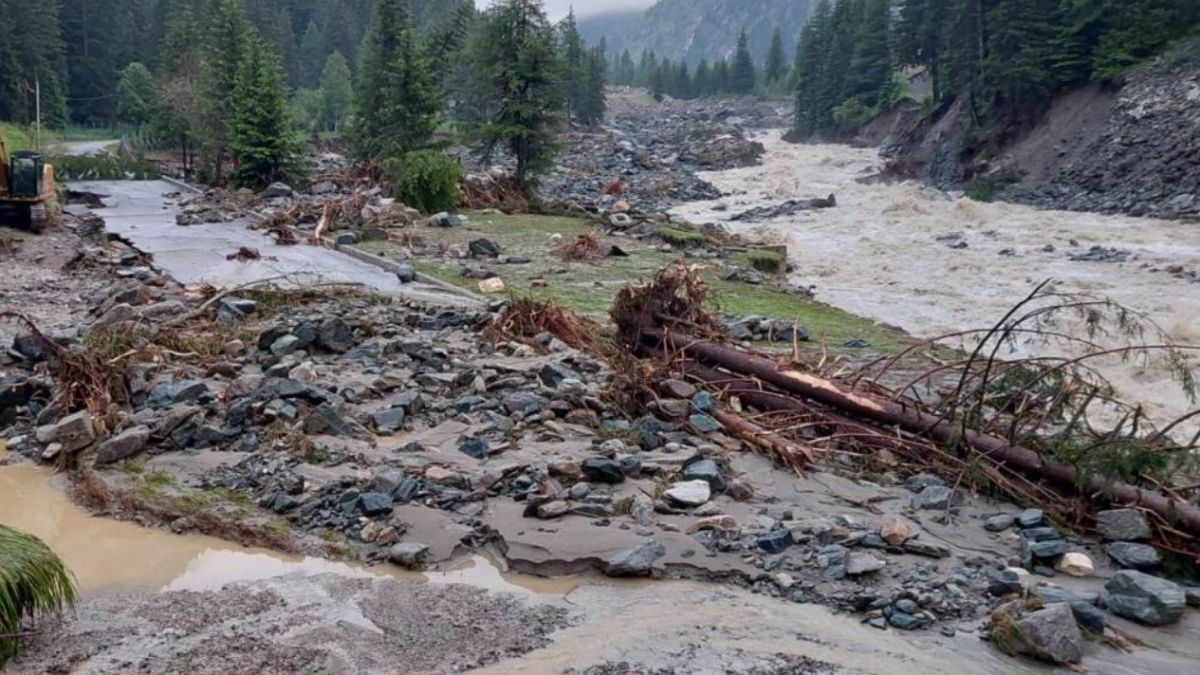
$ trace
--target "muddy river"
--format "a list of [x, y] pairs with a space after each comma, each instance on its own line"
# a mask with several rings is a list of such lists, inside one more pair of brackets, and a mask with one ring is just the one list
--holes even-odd
[[[1200, 284], [1165, 270], [1200, 270], [1200, 226], [1151, 219], [1043, 210], [1006, 203], [984, 203], [952, 197], [913, 182], [885, 183], [859, 180], [877, 173], [883, 165], [875, 150], [835, 145], [794, 145], [783, 142], [777, 130], [759, 135], [767, 150], [762, 166], [701, 174], [727, 196], [717, 201], [688, 204], [675, 211], [693, 222], [723, 222], [736, 231], [763, 233], [788, 244], [797, 269], [792, 281], [814, 288], [817, 299], [927, 338], [991, 325], [1043, 281], [1052, 280], [1059, 291], [1107, 297], [1146, 315], [1175, 341], [1200, 345]], [[1161, 368], [1113, 361], [1103, 364], [1103, 370], [1125, 399], [1144, 403], [1161, 418], [1172, 418], [1196, 408]], [[789, 199], [820, 197], [835, 193], [839, 207], [770, 219], [753, 225], [728, 221], [731, 216], [755, 207], [774, 205]], [[1097, 246], [1127, 253], [1127, 262], [1084, 262], [1071, 260]], [[1057, 345], [1027, 344], [1017, 347], [1025, 353], [1061, 352]]]

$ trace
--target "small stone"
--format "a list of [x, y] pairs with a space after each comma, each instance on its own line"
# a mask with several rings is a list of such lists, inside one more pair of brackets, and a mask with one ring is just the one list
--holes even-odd
[[540, 519], [555, 519], [567, 514], [570, 510], [570, 504], [565, 501], [559, 500], [555, 500], [537, 506], [537, 514]]
[[922, 626], [922, 622], [911, 614], [901, 611], [893, 611], [888, 618], [888, 623], [894, 627], [903, 630], [917, 630]]
[[858, 576], [879, 571], [886, 565], [885, 561], [878, 559], [868, 553], [855, 551], [849, 554], [846, 562], [845, 571], [848, 576]]
[[715, 433], [724, 430], [724, 426], [720, 424], [717, 420], [706, 414], [696, 413], [689, 416], [688, 421], [689, 425], [698, 433], [704, 434]]
[[589, 458], [582, 463], [581, 467], [588, 480], [592, 482], [610, 484], [617, 484], [625, 482], [625, 476], [618, 462], [605, 458]]
[[384, 434], [392, 433], [404, 428], [406, 418], [406, 414], [404, 408], [396, 407], [377, 411], [372, 414], [372, 420], [377, 431]]
[[1143, 541], [1149, 539], [1152, 534], [1151, 528], [1148, 520], [1143, 512], [1135, 509], [1117, 509], [1098, 512], [1096, 518], [1096, 530], [1104, 538], [1110, 541]]
[[430, 549], [429, 545], [420, 543], [401, 543], [392, 546], [389, 552], [389, 559], [394, 563], [406, 568], [413, 569], [419, 568], [422, 564]]
[[670, 379], [663, 381], [660, 385], [660, 390], [665, 394], [671, 398], [678, 399], [690, 399], [696, 394], [697, 390], [695, 386], [689, 383], [675, 379]]
[[1124, 570], [1116, 573], [1107, 583], [1105, 587], [1108, 593], [1108, 608], [1115, 614], [1147, 625], [1158, 626], [1168, 625], [1179, 621], [1183, 614], [1186, 606], [1186, 597], [1182, 588], [1173, 582], [1132, 570]]
[[1063, 589], [1049, 586], [1039, 586], [1032, 591], [1044, 600], [1046, 605], [1061, 603], [1069, 605], [1077, 623], [1080, 627], [1095, 635], [1102, 635], [1105, 629], [1106, 619], [1105, 612], [1094, 604]]
[[606, 575], [614, 577], [633, 577], [648, 576], [652, 573], [654, 563], [666, 554], [665, 548], [661, 543], [651, 540], [632, 548], [619, 552], [608, 559], [604, 571]]
[[1018, 525], [1022, 528], [1032, 528], [1040, 526], [1044, 521], [1044, 512], [1039, 509], [1033, 509], [1031, 508], [1021, 512], [1016, 518]]
[[921, 490], [911, 501], [912, 508], [916, 510], [946, 510], [949, 506], [954, 493], [953, 490], [943, 485], [929, 485]]
[[405, 263], [399, 263], [394, 268], [397, 279], [402, 284], [410, 284], [417, 280], [417, 273], [415, 269], [411, 264]]
[[591, 485], [585, 482], [580, 482], [572, 486], [568, 491], [568, 496], [573, 500], [580, 501], [588, 497], [591, 491]]
[[777, 529], [757, 537], [757, 546], [768, 554], [776, 554], [781, 553], [791, 546], [794, 542], [791, 531], [787, 529]]
[[910, 477], [904, 481], [904, 487], [910, 491], [916, 493], [920, 493], [926, 488], [932, 486], [945, 487], [945, 482], [941, 477], [932, 474], [922, 473]]
[[1053, 539], [1049, 540], [1039, 541], [1028, 545], [1028, 549], [1035, 559], [1042, 560], [1054, 560], [1064, 555], [1068, 552], [1068, 545], [1064, 540], [1058, 539]]
[[1030, 613], [1018, 621], [1017, 625], [1023, 639], [1022, 650], [1037, 658], [1056, 664], [1076, 664], [1082, 659], [1083, 638], [1070, 607], [1065, 604], [1052, 604], [1040, 610]]
[[1023, 593], [1025, 581], [1029, 576], [1027, 571], [1017, 568], [995, 569], [987, 566], [983, 571], [989, 582], [988, 591], [991, 595], [998, 597]]
[[482, 460], [486, 458], [488, 454], [488, 445], [485, 440], [478, 438], [473, 438], [462, 441], [458, 447], [458, 451], [478, 460]]
[[676, 483], [664, 492], [664, 496], [674, 503], [687, 507], [694, 507], [702, 505], [709, 501], [712, 493], [710, 485], [706, 480], [693, 480]]
[[714, 492], [723, 492], [726, 486], [717, 464], [714, 460], [708, 459], [701, 459], [687, 464], [685, 466], [682, 473], [683, 477], [688, 480], [702, 480], [707, 482]]
[[365, 515], [369, 517], [374, 517], [389, 514], [393, 509], [393, 499], [388, 495], [375, 492], [368, 492], [361, 496], [359, 502], [360, 508]]
[[1061, 557], [1054, 566], [1056, 570], [1067, 575], [1077, 577], [1085, 577], [1092, 576], [1095, 571], [1093, 562], [1087, 555], [1077, 552], [1068, 552]]
[[1157, 549], [1147, 544], [1120, 541], [1111, 543], [1106, 546], [1106, 552], [1111, 559], [1122, 567], [1141, 570], [1154, 569], [1161, 563], [1161, 556]]
[[500, 254], [500, 247], [494, 242], [485, 238], [480, 238], [470, 242], [468, 248], [470, 255], [476, 258], [497, 258]]
[[900, 546], [904, 544], [910, 536], [910, 529], [906, 521], [898, 516], [894, 515], [887, 515], [884, 519], [879, 533], [882, 539], [892, 546]]
[[333, 318], [322, 322], [317, 331], [317, 342], [320, 347], [328, 351], [336, 353], [344, 353], [355, 347], [353, 330], [347, 322], [340, 318]]
[[1014, 524], [1016, 520], [1015, 516], [1008, 514], [999, 514], [988, 518], [985, 522], [984, 526], [987, 531], [996, 533], [1005, 531], [1011, 528]]
[[909, 539], [902, 545], [905, 552], [932, 558], [938, 558], [938, 559], [950, 557], [951, 551], [948, 546], [913, 539]]

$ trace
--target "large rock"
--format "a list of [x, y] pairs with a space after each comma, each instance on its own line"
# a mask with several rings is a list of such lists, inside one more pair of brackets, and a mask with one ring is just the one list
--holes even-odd
[[633, 548], [619, 552], [608, 559], [604, 571], [606, 575], [614, 577], [630, 577], [649, 576], [652, 572], [655, 561], [664, 556], [666, 552], [664, 546], [656, 541], [647, 541]]
[[1066, 604], [1052, 604], [1042, 609], [1031, 613], [1019, 620], [1017, 624], [1023, 639], [1023, 651], [1040, 659], [1057, 664], [1076, 664], [1082, 659], [1083, 636], [1078, 627], [1070, 606]]
[[949, 507], [954, 493], [952, 489], [942, 485], [928, 485], [921, 490], [916, 496], [911, 499], [911, 507], [916, 510], [941, 510], [943, 511]]
[[89, 446], [96, 440], [95, 428], [90, 413], [84, 410], [63, 418], [50, 429], [47, 442], [61, 444], [61, 452], [71, 453]]
[[204, 382], [193, 380], [183, 380], [175, 382], [162, 382], [153, 387], [146, 402], [147, 407], [158, 409], [164, 408], [175, 404], [200, 400], [209, 394], [209, 388]]
[[422, 543], [400, 543], [391, 547], [389, 551], [389, 559], [396, 564], [409, 569], [414, 569], [418, 568], [422, 565], [430, 550], [430, 546]]
[[846, 575], [851, 576], [858, 576], [879, 571], [885, 567], [886, 563], [870, 554], [865, 552], [849, 552], [845, 566]]
[[353, 329], [343, 320], [339, 318], [333, 318], [320, 323], [317, 339], [319, 345], [326, 350], [336, 353], [345, 353], [354, 347]]
[[726, 486], [718, 465], [714, 460], [705, 458], [694, 461], [686, 464], [683, 470], [683, 477], [689, 481], [702, 480], [708, 482], [713, 492], [723, 492]]
[[1175, 623], [1182, 617], [1186, 606], [1186, 597], [1183, 589], [1173, 582], [1132, 570], [1124, 570], [1116, 573], [1108, 582], [1105, 587], [1108, 592], [1108, 605], [1110, 610], [1117, 615], [1148, 625], [1159, 626]]
[[151, 430], [145, 426], [139, 426], [128, 429], [120, 434], [102, 443], [97, 450], [96, 464], [108, 464], [123, 460], [138, 454], [146, 447], [151, 435]]
[[1161, 562], [1161, 557], [1157, 549], [1145, 543], [1123, 542], [1114, 542], [1106, 546], [1106, 551], [1110, 558], [1122, 567], [1132, 569], [1143, 570], [1156, 568]]
[[590, 458], [581, 463], [581, 469], [589, 481], [598, 483], [613, 484], [618, 484], [625, 481], [625, 476], [618, 462], [605, 458]]
[[1096, 517], [1098, 534], [1111, 541], [1141, 541], [1149, 539], [1152, 533], [1148, 520], [1143, 512], [1133, 509], [1117, 509], [1098, 512]]

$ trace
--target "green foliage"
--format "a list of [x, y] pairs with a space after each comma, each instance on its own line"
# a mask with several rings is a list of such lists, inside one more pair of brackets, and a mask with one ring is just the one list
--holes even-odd
[[232, 178], [238, 186], [260, 188], [277, 181], [290, 180], [298, 177], [297, 146], [291, 135], [291, 125], [287, 113], [287, 100], [282, 71], [277, 57], [262, 40], [254, 39], [249, 42], [244, 61], [240, 66], [231, 98], [228, 103], [232, 113], [230, 146], [236, 164]]
[[832, 115], [838, 132], [845, 134], [850, 134], [878, 115], [880, 109], [865, 104], [859, 97], [855, 96], [844, 101], [832, 110]]
[[161, 172], [157, 166], [138, 157], [124, 157], [108, 154], [89, 156], [63, 156], [49, 157], [46, 161], [54, 166], [56, 179], [60, 181], [105, 180], [147, 180], [160, 178]]
[[774, 32], [766, 60], [764, 77], [768, 86], [776, 85], [785, 79], [788, 67], [786, 61], [781, 30], [777, 28]]
[[564, 104], [561, 83], [562, 65], [553, 28], [549, 25], [539, 0], [502, 0], [484, 13], [472, 46], [473, 59], [481, 85], [498, 104], [480, 129], [485, 145], [485, 156], [490, 155], [496, 147], [503, 146], [517, 159], [516, 180], [527, 189], [533, 188], [535, 175], [549, 168], [558, 149], [558, 141], [551, 127], [560, 119]]
[[24, 622], [46, 615], [60, 614], [75, 604], [77, 595], [74, 579], [59, 557], [37, 538], [0, 524], [0, 667], [17, 652]]
[[324, 130], [338, 132], [351, 113], [353, 105], [353, 90], [351, 84], [352, 78], [348, 61], [339, 51], [334, 51], [328, 58], [323, 68], [319, 83], [320, 123]]
[[731, 70], [730, 91], [735, 94], [742, 95], [748, 95], [754, 91], [756, 80], [755, 66], [749, 50], [748, 38], [744, 29], [739, 36], [736, 53]]
[[144, 64], [134, 62], [122, 70], [117, 86], [118, 115], [121, 121], [138, 126], [147, 123], [156, 115], [158, 108], [158, 89], [152, 73]]
[[365, 42], [356, 107], [354, 138], [357, 153], [364, 158], [396, 157], [425, 146], [437, 128], [443, 103], [438, 86], [416, 32], [407, 4], [401, 0], [379, 0], [375, 8]]
[[457, 161], [436, 151], [426, 150], [408, 153], [400, 160], [385, 161], [385, 169], [389, 180], [393, 185], [393, 194], [406, 204], [427, 213], [451, 210], [456, 206], [459, 198], [459, 185], [461, 178], [461, 167]]

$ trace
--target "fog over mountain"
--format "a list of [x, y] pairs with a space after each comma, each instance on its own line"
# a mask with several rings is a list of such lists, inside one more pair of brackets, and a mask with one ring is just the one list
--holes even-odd
[[[654, 0], [545, 0], [545, 6], [548, 16], [553, 20], [561, 19], [573, 6], [578, 17], [611, 11], [638, 9], [644, 9], [654, 4]], [[482, 8], [489, 6], [494, 0], [476, 0], [477, 5]]]

